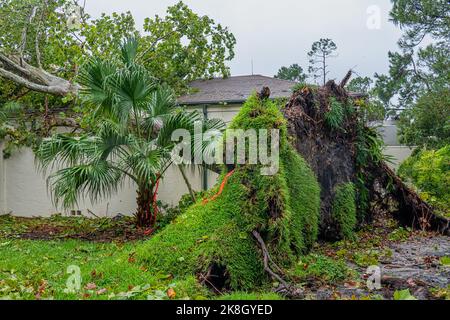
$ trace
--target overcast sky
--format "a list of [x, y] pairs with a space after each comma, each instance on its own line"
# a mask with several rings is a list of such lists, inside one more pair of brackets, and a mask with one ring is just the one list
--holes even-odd
[[[387, 51], [397, 49], [396, 43], [401, 34], [400, 30], [388, 21], [391, 4], [390, 0], [223, 0], [184, 0], [197, 13], [210, 16], [217, 22], [229, 27], [237, 38], [236, 57], [229, 64], [233, 76], [251, 74], [251, 62], [253, 58], [255, 74], [273, 76], [281, 66], [299, 63], [306, 71], [308, 66], [307, 54], [313, 42], [321, 38], [331, 38], [337, 43], [339, 56], [330, 61], [330, 78], [341, 79], [351, 67], [362, 76], [373, 76], [374, 72], [385, 73], [388, 69]], [[156, 14], [163, 15], [167, 7], [178, 2], [178, 0], [87, 0], [86, 11], [94, 17], [98, 17], [103, 12], [107, 13], [131, 11], [136, 20], [137, 26], [141, 28], [144, 18], [152, 17]], [[368, 28], [368, 19], [371, 26], [376, 26], [378, 8], [380, 15], [379, 28]]]

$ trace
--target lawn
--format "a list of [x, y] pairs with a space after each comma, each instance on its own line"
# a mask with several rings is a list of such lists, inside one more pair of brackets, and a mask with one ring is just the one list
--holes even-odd
[[[122, 241], [120, 237], [106, 243], [103, 236], [98, 237], [101, 242], [69, 239], [78, 235], [82, 230], [84, 234], [90, 234], [89, 230], [102, 225], [106, 234], [113, 227], [117, 228], [117, 223], [101, 219], [65, 218], [57, 216], [49, 219], [26, 219], [3, 216], [0, 219], [0, 299], [60, 299], [64, 300], [81, 299], [101, 299], [206, 299], [215, 298], [226, 299], [239, 297], [239, 299], [280, 299], [276, 294], [252, 293], [236, 293], [215, 297], [206, 289], [200, 286], [193, 275], [183, 279], [175, 279], [171, 274], [154, 274], [148, 266], [139, 265], [134, 257], [135, 250], [146, 240]], [[79, 268], [82, 282], [76, 294], [67, 290], [76, 277], [75, 272]], [[22, 238], [42, 234], [43, 229], [56, 231], [46, 236], [51, 240], [31, 240]]]
[[[118, 221], [104, 219], [70, 218], [61, 217], [25, 219], [8, 216], [0, 216], [0, 299], [54, 300], [98, 300], [143, 299], [165, 300], [172, 299], [215, 299], [236, 300], [281, 299], [281, 295], [271, 292], [278, 284], [269, 282], [267, 286], [262, 286], [259, 292], [225, 292], [219, 295], [199, 284], [195, 274], [177, 278], [170, 274], [157, 273], [150, 264], [139, 262], [136, 252], [147, 247], [144, 243], [151, 237], [141, 238], [139, 229], [132, 229], [132, 220], [128, 218]], [[368, 292], [365, 288], [364, 271], [368, 265], [388, 263], [393, 257], [392, 249], [399, 245], [408, 246], [408, 239], [414, 235], [411, 231], [400, 228], [392, 221], [387, 225], [374, 227], [358, 232], [353, 240], [342, 241], [332, 244], [317, 244], [309, 255], [303, 257], [290, 269], [285, 271], [285, 275], [290, 282], [304, 289], [305, 299], [389, 299], [396, 298], [396, 292], [422, 290], [420, 286], [409, 288], [410, 280], [404, 279], [396, 286], [379, 292]], [[441, 287], [426, 287], [430, 291], [429, 298], [448, 299], [449, 288]], [[437, 277], [440, 271], [445, 276], [448, 263], [448, 256], [444, 255], [432, 261], [443, 266], [435, 270]], [[80, 284], [76, 292], [70, 292], [69, 288], [76, 288], [76, 273], [80, 271]], [[426, 235], [422, 243], [426, 244], [432, 240]], [[444, 237], [440, 237], [441, 244], [449, 243]], [[429, 243], [430, 248], [436, 245]], [[89, 236], [89, 240], [82, 240]]]

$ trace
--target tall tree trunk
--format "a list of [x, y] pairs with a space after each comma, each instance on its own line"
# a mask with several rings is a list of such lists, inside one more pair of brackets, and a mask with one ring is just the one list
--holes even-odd
[[189, 180], [185, 172], [184, 167], [183, 168], [180, 164], [178, 167], [186, 185], [188, 189], [190, 195], [193, 202], [194, 204], [196, 201], [195, 193]]
[[154, 215], [155, 213], [153, 207], [153, 193], [152, 188], [148, 187], [143, 187], [137, 190], [137, 209], [135, 215], [136, 223], [138, 227], [153, 227], [154, 221]]

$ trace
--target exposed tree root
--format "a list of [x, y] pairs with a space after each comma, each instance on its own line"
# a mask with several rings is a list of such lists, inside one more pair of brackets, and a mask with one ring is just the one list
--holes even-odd
[[[378, 194], [379, 199], [390, 197], [397, 203], [397, 207], [392, 211], [393, 215], [402, 225], [425, 231], [435, 231], [445, 235], [450, 236], [450, 220], [435, 214], [432, 207], [424, 201], [399, 178], [385, 163], [380, 164], [382, 165], [374, 166], [373, 171], [376, 177], [377, 183], [382, 186], [388, 186], [387, 194], [385, 195]], [[376, 192], [380, 193], [380, 190], [373, 190], [374, 194]]]
[[254, 230], [252, 233], [254, 237], [257, 241], [260, 247], [263, 254], [263, 259], [264, 269], [272, 278], [280, 283], [280, 286], [274, 291], [286, 297], [295, 299], [296, 298], [304, 298], [303, 290], [292, 285], [288, 283], [278, 274], [273, 271], [269, 265], [270, 262], [273, 266], [281, 275], [283, 272], [281, 269], [272, 259], [265, 243], [258, 231]]
[[280, 271], [281, 269], [275, 264], [271, 258], [264, 241], [258, 231], [254, 230], [252, 233], [255, 238], [258, 242], [263, 254], [263, 258], [264, 270], [274, 279], [282, 284], [286, 287], [290, 287], [289, 286], [286, 281], [283, 280], [282, 277], [277, 274], [273, 271], [272, 270], [269, 265], [269, 261], [271, 263]]
[[[322, 87], [316, 88], [306, 86], [302, 89], [294, 93], [283, 111], [285, 117], [288, 121], [288, 129], [295, 147], [300, 154], [308, 163], [315, 173], [321, 186], [321, 215], [320, 234], [323, 239], [332, 240], [339, 239], [342, 235], [339, 224], [333, 216], [332, 210], [337, 191], [342, 184], [357, 183], [363, 176], [366, 184], [367, 199], [364, 210], [359, 209], [358, 215], [363, 212], [363, 217], [359, 216], [359, 223], [371, 220], [376, 205], [387, 200], [396, 203], [395, 207], [385, 206], [401, 224], [422, 230], [435, 231], [449, 235], [449, 220], [438, 216], [433, 212], [433, 208], [420, 198], [414, 191], [407, 187], [391, 169], [382, 161], [372, 159], [370, 153], [362, 166], [359, 150], [368, 150], [367, 146], [363, 145], [358, 141], [362, 134], [371, 132], [360, 119], [358, 105], [355, 100], [365, 96], [347, 92], [345, 86], [351, 78], [351, 70], [338, 85], [332, 80]], [[343, 109], [344, 116], [334, 113], [339, 106]], [[337, 119], [332, 127], [327, 120], [333, 116]]]

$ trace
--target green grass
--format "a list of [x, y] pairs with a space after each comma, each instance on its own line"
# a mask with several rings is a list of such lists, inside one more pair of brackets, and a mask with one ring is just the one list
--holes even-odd
[[[140, 242], [121, 245], [113, 243], [100, 244], [70, 240], [66, 241], [48, 241], [14, 240], [0, 239], [0, 299], [128, 299], [168, 299], [166, 293], [169, 288], [173, 288], [178, 299], [206, 299], [210, 293], [199, 285], [193, 276], [182, 279], [177, 279], [168, 274], [152, 273], [133, 259], [134, 253]], [[66, 293], [67, 283], [71, 276], [67, 271], [69, 266], [76, 266], [80, 268], [82, 281], [80, 291], [76, 293]]]
[[318, 281], [324, 284], [330, 285], [345, 281], [352, 276], [352, 272], [343, 260], [337, 259], [336, 260], [319, 254], [311, 254], [301, 258], [294, 268], [290, 270], [290, 274], [297, 282], [301, 282], [311, 280]]

